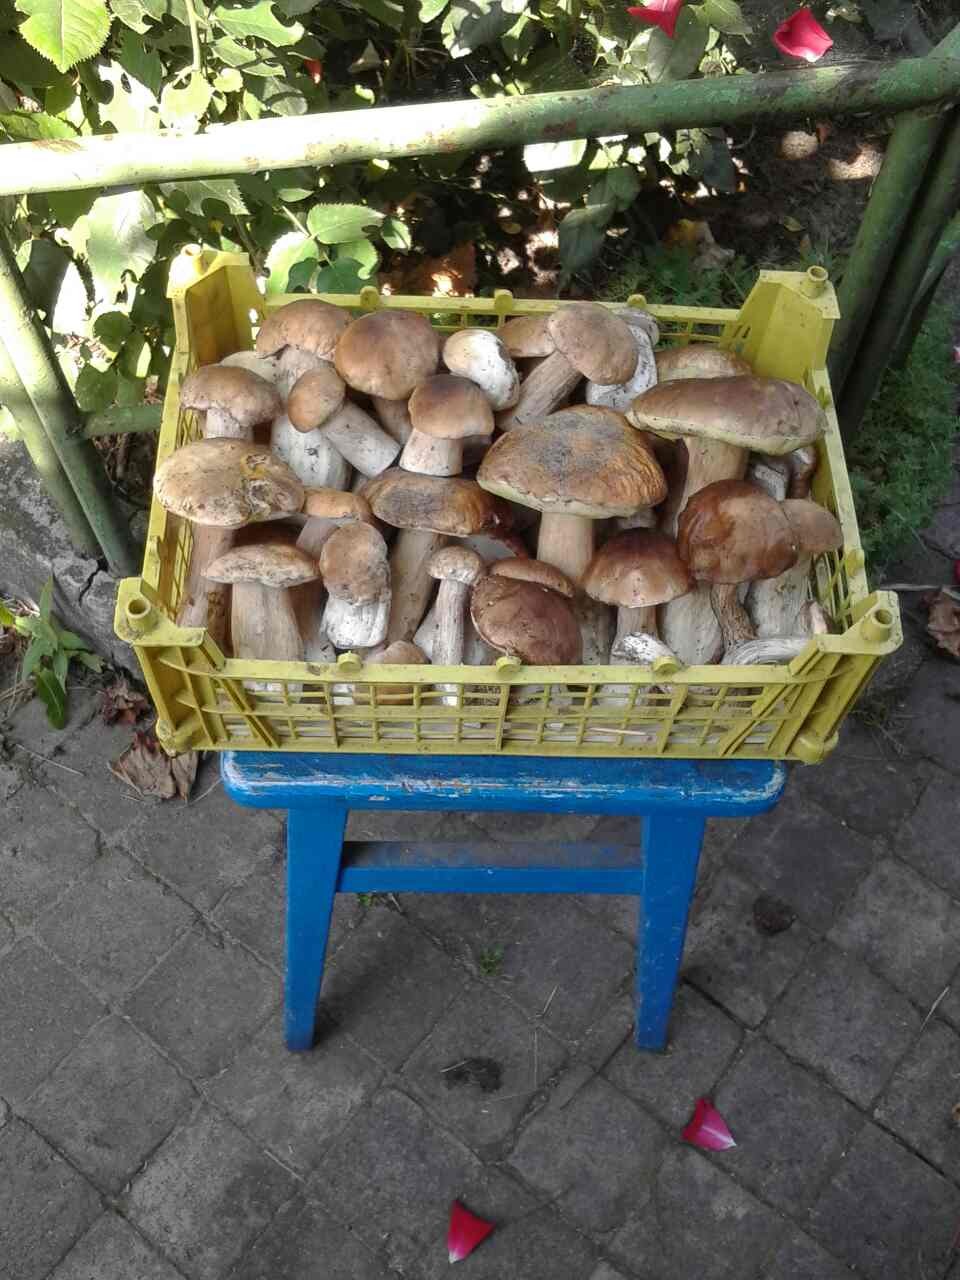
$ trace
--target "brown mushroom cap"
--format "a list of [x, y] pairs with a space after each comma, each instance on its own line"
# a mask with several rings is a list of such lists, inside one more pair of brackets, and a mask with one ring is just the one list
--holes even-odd
[[480, 580], [473, 589], [471, 599], [471, 615], [475, 628], [484, 641], [500, 652], [515, 655], [525, 663], [538, 665], [575, 664], [581, 660], [582, 644], [580, 628], [571, 602], [558, 592], [531, 582], [499, 576], [489, 576]]
[[315, 559], [293, 545], [281, 542], [251, 544], [233, 548], [216, 559], [204, 571], [204, 576], [213, 581], [224, 583], [256, 582], [269, 587], [283, 589], [301, 585], [319, 578], [319, 569]]
[[437, 374], [427, 378], [416, 386], [409, 400], [410, 420], [415, 430], [436, 438], [457, 440], [472, 436], [492, 434], [494, 427], [493, 411], [485, 394], [475, 383], [464, 377], [451, 374]]
[[395, 400], [407, 398], [419, 382], [435, 373], [439, 363], [440, 337], [423, 315], [402, 309], [383, 309], [360, 316], [351, 322], [339, 339], [334, 356], [335, 367], [349, 386], [371, 395]]
[[340, 527], [325, 542], [320, 554], [320, 570], [326, 587], [331, 596], [356, 604], [369, 603], [381, 596], [389, 584], [389, 574], [386, 544], [378, 531], [369, 524], [355, 522]]
[[637, 362], [637, 343], [627, 324], [609, 309], [593, 302], [576, 302], [563, 305], [550, 315], [547, 328], [558, 349], [576, 369], [591, 381], [604, 384], [622, 384], [633, 375]]
[[471, 586], [482, 577], [485, 571], [485, 566], [481, 557], [469, 548], [462, 545], [453, 545], [442, 549], [433, 554], [427, 564], [427, 569], [430, 576], [438, 580], [451, 579]]
[[516, 359], [547, 356], [555, 350], [556, 346], [548, 327], [549, 313], [544, 312], [517, 316], [510, 319], [496, 332], [512, 357]]
[[290, 392], [287, 402], [287, 415], [292, 425], [299, 431], [306, 432], [319, 428], [339, 409], [345, 398], [345, 384], [333, 366], [326, 364], [301, 375]]
[[429, 659], [422, 649], [412, 642], [402, 640], [391, 643], [374, 656], [370, 657], [369, 662], [377, 664], [400, 665], [421, 665], [429, 663]]
[[182, 408], [206, 411], [215, 408], [225, 411], [242, 427], [248, 428], [271, 420], [282, 412], [282, 401], [274, 386], [264, 378], [242, 367], [215, 364], [200, 367], [185, 378], [180, 388], [180, 404]]
[[721, 480], [705, 486], [690, 498], [679, 519], [677, 550], [695, 578], [702, 581], [733, 584], [778, 576], [795, 564], [798, 556], [797, 538], [781, 505], [757, 486], [743, 480]]
[[634, 528], [615, 534], [597, 552], [584, 574], [580, 584], [589, 596], [604, 603], [630, 608], [648, 607], [666, 603], [692, 590], [695, 584], [672, 539], [652, 529]]
[[814, 501], [802, 499], [785, 499], [780, 505], [793, 530], [802, 555], [818, 555], [830, 550], [839, 550], [843, 545], [843, 531], [838, 519], [824, 507]]
[[316, 298], [303, 298], [270, 311], [264, 320], [255, 343], [256, 351], [263, 355], [272, 355], [289, 346], [312, 353], [326, 360], [331, 360], [339, 337], [351, 322], [351, 314], [344, 309]]
[[487, 452], [477, 473], [477, 481], [484, 489], [538, 510], [597, 518], [629, 515], [641, 507], [656, 505], [665, 498], [667, 490], [663, 472], [644, 436], [631, 428], [621, 414], [605, 408], [581, 405], [558, 411], [537, 424], [518, 427], [500, 437]]
[[752, 375], [752, 369], [748, 362], [732, 351], [708, 343], [692, 343], [686, 346], [669, 348], [655, 353], [658, 383], [691, 378], [711, 378]]
[[430, 531], [457, 537], [510, 530], [514, 516], [507, 504], [488, 493], [474, 481], [456, 477], [434, 477], [391, 468], [371, 480], [362, 490], [377, 518], [395, 527]]
[[548, 563], [524, 556], [520, 558], [506, 559], [497, 562], [491, 566], [489, 572], [495, 576], [508, 578], [513, 580], [528, 581], [553, 590], [569, 599], [573, 599], [575, 595], [575, 585], [558, 569]]
[[334, 520], [355, 520], [371, 524], [373, 518], [369, 504], [365, 498], [360, 495], [331, 488], [321, 487], [306, 490], [302, 512], [309, 517]]
[[629, 419], [636, 426], [650, 431], [714, 439], [763, 453], [780, 455], [810, 443], [824, 430], [826, 419], [818, 400], [797, 384], [783, 379], [748, 376], [707, 378], [684, 378], [657, 384], [636, 398], [628, 412]]
[[176, 450], [156, 469], [153, 488], [156, 498], [163, 507], [177, 515], [199, 524], [227, 528], [237, 528], [247, 523], [264, 521], [301, 510], [304, 499], [304, 488], [295, 473], [267, 447], [227, 438], [197, 441]]

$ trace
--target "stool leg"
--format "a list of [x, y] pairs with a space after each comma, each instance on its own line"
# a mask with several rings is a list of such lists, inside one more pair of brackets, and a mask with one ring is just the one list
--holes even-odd
[[661, 1050], [666, 1046], [668, 1023], [683, 950], [688, 916], [694, 890], [705, 821], [696, 815], [665, 814], [647, 817], [644, 822], [644, 854], [643, 887], [640, 905], [636, 966], [636, 1044], [640, 1049]]
[[332, 802], [320, 806], [289, 811], [287, 826], [286, 955], [285, 986], [285, 1040], [288, 1050], [309, 1051], [314, 1043], [317, 1002], [321, 986], [331, 915], [338, 884], [347, 806], [343, 803]]

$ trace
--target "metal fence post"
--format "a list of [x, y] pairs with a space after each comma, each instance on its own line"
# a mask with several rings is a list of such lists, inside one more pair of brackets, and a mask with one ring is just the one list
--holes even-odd
[[960, 249], [960, 212], [954, 216], [943, 234], [931, 258], [918, 291], [917, 300], [901, 328], [899, 337], [890, 359], [890, 367], [901, 368], [905, 365], [934, 298], [944, 272], [954, 256]]

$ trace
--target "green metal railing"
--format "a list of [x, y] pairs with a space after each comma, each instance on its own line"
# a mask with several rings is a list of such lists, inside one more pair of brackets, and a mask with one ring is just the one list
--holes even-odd
[[[437, 103], [229, 124], [198, 135], [112, 135], [0, 145], [0, 196], [93, 188], [97, 189], [306, 166], [322, 166], [568, 139], [696, 126], [871, 113], [900, 114], [841, 285], [842, 318], [835, 335], [831, 367], [845, 434], [854, 431], [891, 355], [902, 352], [930, 284], [929, 271], [940, 262], [934, 285], [956, 243], [947, 230], [960, 198], [960, 118], [951, 108], [960, 95], [960, 25], [926, 57], [888, 63], [863, 63], [644, 86], [619, 86], [503, 99]], [[24, 440], [79, 544], [88, 547], [94, 534], [111, 568], [124, 575], [135, 572], [137, 553], [90, 440], [103, 433], [152, 430], [159, 418], [152, 406], [81, 417], [66, 385], [45, 332], [30, 313], [23, 282], [4, 237], [0, 234], [0, 313], [14, 317], [0, 346], [0, 402], [12, 402]]]

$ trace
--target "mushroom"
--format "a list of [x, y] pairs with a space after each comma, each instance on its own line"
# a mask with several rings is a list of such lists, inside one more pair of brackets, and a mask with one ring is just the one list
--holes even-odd
[[793, 530], [799, 551], [797, 561], [779, 576], [755, 583], [748, 596], [747, 605], [758, 639], [796, 635], [810, 630], [809, 620], [802, 617], [804, 606], [810, 598], [810, 576], [813, 558], [828, 551], [841, 549], [843, 545], [843, 530], [836, 517], [817, 503], [804, 499], [788, 499], [781, 503], [781, 509]]
[[660, 339], [660, 329], [655, 317], [648, 311], [641, 307], [628, 305], [614, 308], [614, 314], [624, 321], [631, 330], [643, 332], [649, 340], [651, 346], [655, 347]]
[[677, 548], [695, 579], [712, 584], [710, 597], [725, 649], [754, 637], [754, 629], [746, 612], [739, 603], [737, 589], [738, 584], [779, 576], [796, 562], [798, 549], [795, 533], [780, 504], [756, 486], [740, 479], [714, 482], [692, 496], [680, 517]]
[[406, 399], [420, 381], [436, 372], [439, 356], [439, 336], [425, 317], [417, 313], [399, 309], [385, 309], [364, 314], [351, 322], [339, 338], [334, 355], [334, 362], [338, 371], [348, 385], [369, 395], [391, 400]]
[[351, 314], [344, 309], [317, 298], [302, 298], [269, 311], [256, 338], [255, 347], [258, 354], [277, 357], [280, 377], [279, 384], [282, 395], [286, 395], [302, 374], [324, 362], [331, 363], [338, 339], [351, 322]]
[[[373, 517], [367, 501], [358, 495], [330, 489], [307, 490], [302, 510], [306, 517], [295, 544], [312, 557], [319, 558], [326, 540], [341, 526], [358, 521], [373, 524]], [[334, 661], [335, 656], [332, 645], [323, 629], [323, 611], [327, 593], [320, 579], [293, 590], [293, 600], [304, 642], [306, 661], [317, 663]]]
[[435, 476], [456, 476], [462, 471], [464, 441], [475, 436], [491, 436], [494, 425], [493, 414], [488, 400], [478, 385], [466, 378], [450, 374], [440, 374], [429, 377], [417, 385], [409, 399], [409, 411], [413, 430], [400, 457], [400, 466], [408, 471]]
[[542, 512], [537, 558], [554, 565], [574, 580], [579, 579], [593, 555], [593, 520], [629, 514], [662, 501], [667, 491], [663, 473], [642, 433], [631, 430], [623, 416], [603, 407], [577, 406], [554, 413], [540, 423], [511, 431], [493, 443], [477, 473], [478, 484], [491, 492]]
[[657, 383], [692, 378], [712, 378], [736, 376], [749, 376], [753, 373], [750, 364], [735, 352], [712, 344], [702, 343], [693, 343], [667, 348], [656, 353]]
[[629, 378], [619, 383], [606, 384], [594, 381], [587, 381], [585, 392], [586, 404], [605, 406], [624, 413], [635, 398], [657, 382], [657, 369], [653, 348], [660, 330], [652, 317], [637, 309], [626, 309], [618, 314], [632, 333], [636, 347], [636, 366]]
[[519, 375], [512, 358], [501, 338], [490, 329], [468, 328], [453, 333], [447, 338], [442, 350], [442, 359], [450, 373], [466, 378], [479, 386], [493, 410], [500, 411], [513, 407], [519, 398], [520, 390]]
[[790, 477], [790, 468], [786, 458], [760, 454], [754, 454], [749, 457], [745, 478], [762, 489], [771, 497], [778, 501], [782, 501], [786, 498]]
[[168, 456], [154, 474], [153, 492], [161, 506], [179, 516], [200, 524], [232, 529], [299, 511], [304, 501], [304, 488], [290, 468], [267, 447], [239, 440], [221, 438], [184, 445]]
[[[528, 558], [528, 552], [521, 538], [514, 534], [504, 532], [496, 534], [477, 534], [458, 539], [457, 545], [467, 548], [477, 553], [486, 566], [501, 560], [515, 558]], [[489, 665], [492, 650], [480, 640], [467, 615], [463, 662], [468, 665]], [[413, 639], [431, 656], [437, 624], [436, 601], [434, 601], [417, 630]]]
[[295, 427], [286, 413], [282, 413], [273, 420], [270, 439], [271, 447], [279, 457], [283, 459], [298, 476], [306, 487], [344, 489], [349, 486], [351, 474], [350, 464], [321, 431], [314, 430], [304, 432]]
[[811, 444], [794, 450], [786, 457], [790, 470], [790, 480], [787, 495], [791, 500], [808, 498], [818, 463], [818, 453], [815, 445]]
[[373, 395], [371, 399], [376, 414], [385, 431], [401, 445], [405, 445], [413, 429], [409, 414], [407, 398], [393, 400]]
[[326, 541], [320, 554], [320, 570], [329, 596], [323, 617], [323, 629], [330, 641], [340, 650], [363, 649], [382, 643], [386, 635], [391, 601], [390, 579], [386, 544], [381, 534], [369, 524], [354, 522], [337, 529]]
[[546, 322], [547, 333], [555, 348], [527, 377], [521, 385], [519, 399], [514, 407], [499, 415], [497, 422], [502, 431], [537, 422], [563, 404], [583, 377], [597, 383], [616, 384], [625, 382], [633, 375], [637, 362], [637, 342], [633, 331], [608, 308], [589, 302], [577, 302], [564, 305], [550, 314]]
[[200, 367], [185, 378], [181, 385], [179, 400], [182, 409], [204, 412], [203, 435], [205, 439], [226, 438], [253, 441], [253, 427], [273, 419], [282, 409], [282, 402], [276, 389], [270, 382], [243, 368], [214, 364]]
[[[408, 641], [398, 641], [391, 644], [380, 646], [365, 655], [366, 662], [373, 665], [424, 665], [430, 662], [429, 656], [416, 644]], [[414, 685], [385, 683], [376, 685], [376, 700], [378, 705], [410, 705], [414, 698]]]
[[556, 345], [548, 329], [549, 311], [543, 311], [530, 314], [519, 315], [506, 321], [497, 333], [512, 359], [544, 358], [555, 351]]
[[278, 385], [281, 375], [277, 360], [273, 357], [268, 357], [251, 350], [240, 350], [222, 358], [220, 365], [224, 367], [232, 367], [245, 369], [255, 374], [274, 385]]
[[291, 423], [298, 431], [312, 435], [322, 430], [323, 437], [361, 474], [370, 477], [378, 474], [391, 465], [399, 452], [399, 445], [360, 407], [344, 398], [345, 385], [333, 366], [324, 365], [302, 375], [291, 390], [287, 405], [287, 414]]
[[428, 573], [440, 583], [436, 601], [437, 627], [432, 650], [432, 661], [438, 665], [458, 665], [463, 662], [464, 642], [464, 623], [470, 588], [483, 576], [485, 567], [480, 555], [461, 545], [452, 545], [435, 552], [428, 563]]
[[576, 589], [570, 579], [553, 565], [527, 557], [504, 559], [491, 566], [489, 570], [491, 575], [521, 581], [532, 582], [555, 591], [571, 600], [575, 599]]
[[426, 476], [394, 468], [366, 483], [364, 494], [377, 518], [401, 530], [391, 557], [393, 602], [388, 631], [389, 641], [411, 639], [426, 612], [433, 582], [427, 568], [430, 557], [444, 545], [447, 538], [496, 533], [509, 529], [513, 519], [509, 507], [483, 490], [476, 482], [467, 479]]
[[508, 577], [500, 573], [483, 577], [473, 589], [471, 599], [471, 618], [482, 639], [497, 651], [517, 657], [524, 663], [539, 665], [567, 665], [579, 663], [581, 656], [581, 639], [579, 626], [571, 601], [564, 595], [538, 582]]
[[[617, 629], [612, 648], [617, 649], [626, 635], [643, 635], [653, 640], [658, 640], [656, 607], [685, 594], [693, 588], [693, 580], [672, 539], [654, 530], [636, 528], [613, 535], [595, 554], [581, 580], [581, 586], [591, 598], [617, 607]], [[667, 656], [674, 656], [664, 644], [661, 649]]]

